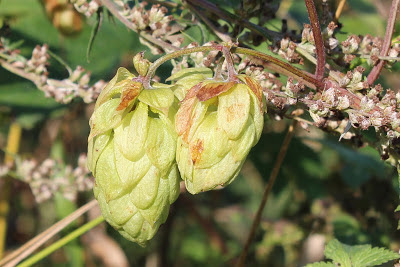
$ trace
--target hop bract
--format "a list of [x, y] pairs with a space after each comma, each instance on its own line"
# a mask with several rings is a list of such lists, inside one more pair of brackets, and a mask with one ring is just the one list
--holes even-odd
[[187, 190], [193, 194], [213, 189], [219, 186], [225, 186], [232, 182], [239, 172], [250, 150], [259, 140], [263, 126], [263, 103], [261, 86], [249, 76], [239, 75], [239, 82], [226, 82], [211, 80], [205, 80], [193, 86], [186, 94], [176, 115], [175, 126], [178, 136], [176, 157], [179, 170], [185, 181]]
[[104, 218], [127, 239], [143, 245], [154, 236], [160, 225], [166, 220], [170, 205], [175, 201], [179, 194], [179, 182], [180, 178], [175, 161], [176, 145], [176, 134], [174, 130], [172, 120], [174, 113], [169, 111], [173, 108], [174, 98], [173, 92], [165, 85], [156, 85], [156, 90], [143, 90], [142, 84], [134, 79], [133, 75], [126, 69], [120, 68], [116, 75], [102, 91], [96, 103], [94, 112], [90, 120], [91, 129], [88, 148], [88, 166], [95, 177], [94, 193], [99, 203]]

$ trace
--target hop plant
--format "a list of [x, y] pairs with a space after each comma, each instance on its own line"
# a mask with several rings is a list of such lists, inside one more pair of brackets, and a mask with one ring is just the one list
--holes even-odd
[[[238, 75], [237, 81], [230, 81], [204, 80], [207, 75], [203, 68], [197, 73], [191, 69], [190, 76], [187, 76], [188, 70], [174, 74], [178, 85], [177, 90], [180, 96], [185, 89], [187, 92], [176, 115], [175, 126], [178, 136], [176, 157], [179, 170], [185, 182], [187, 190], [193, 194], [213, 189], [219, 186], [225, 186], [231, 183], [238, 174], [250, 150], [259, 140], [263, 126], [263, 96], [261, 86], [253, 79], [244, 75]], [[186, 83], [180, 83], [179, 78], [184, 79]], [[194, 83], [198, 83], [189, 89], [188, 89]], [[203, 81], [199, 81], [203, 77]]]
[[170, 205], [178, 198], [180, 176], [175, 162], [176, 144], [176, 135], [173, 125], [174, 94], [166, 85], [160, 84], [153, 85], [155, 90], [144, 90], [139, 78], [135, 78], [126, 68], [120, 68], [116, 75], [102, 91], [96, 103], [94, 111], [89, 123], [91, 128], [88, 147], [88, 166], [95, 177], [94, 195], [98, 201], [104, 218], [126, 238], [143, 246], [154, 236], [160, 225], [166, 221]]

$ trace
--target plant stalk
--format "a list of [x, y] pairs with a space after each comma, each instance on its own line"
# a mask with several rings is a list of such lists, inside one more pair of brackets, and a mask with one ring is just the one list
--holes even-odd
[[293, 120], [291, 125], [290, 125], [276, 160], [275, 164], [273, 168], [267, 185], [265, 188], [262, 199], [253, 222], [251, 229], [246, 242], [239, 259], [236, 265], [238, 267], [243, 267], [251, 244], [254, 238], [257, 229], [260, 223], [262, 214], [275, 181], [279, 172], [281, 166], [286, 154], [288, 148], [294, 134], [294, 130], [297, 123], [297, 121]]
[[222, 51], [216, 46], [200, 46], [198, 47], [188, 48], [179, 50], [165, 55], [159, 58], [154, 62], [151, 64], [145, 77], [143, 81], [143, 85], [145, 89], [151, 89], [151, 87], [150, 83], [151, 79], [154, 75], [158, 67], [167, 61], [181, 56], [186, 55], [193, 53], [200, 52], [204, 52], [208, 51], [217, 50]]
[[239, 47], [235, 47], [231, 50], [236, 53], [248, 55], [256, 58], [261, 59], [267, 62], [267, 67], [284, 75], [286, 75], [304, 83], [307, 86], [313, 89], [319, 88], [323, 88], [324, 85], [322, 81], [317, 80], [308, 73], [302, 71], [302, 70], [298, 69], [287, 63], [272, 56], [265, 54], [261, 52], [246, 48]]
[[95, 219], [85, 224], [77, 229], [66, 236], [62, 238], [33, 256], [29, 258], [26, 261], [16, 266], [21, 267], [26, 267], [31, 266], [41, 260], [55, 251], [83, 234], [96, 226], [104, 221], [104, 217], [100, 216]]
[[[12, 184], [11, 179], [8, 177], [0, 181], [0, 259], [2, 259], [4, 254], [6, 238], [7, 230], [7, 219], [9, 211], [9, 203]], [[10, 127], [8, 137], [6, 149], [6, 154], [4, 160], [5, 165], [12, 165], [14, 161], [13, 154], [17, 154], [19, 149], [20, 142], [22, 130], [21, 126], [17, 122], [13, 122]]]
[[[387, 24], [385, 35], [382, 47], [380, 54], [380, 56], [387, 56], [391, 46], [391, 42], [394, 30], [395, 30], [395, 24], [396, 18], [400, 3], [400, 0], [393, 0], [391, 6]], [[374, 83], [378, 78], [385, 64], [385, 61], [381, 60], [373, 67], [367, 78], [367, 81], [369, 85], [373, 85]]]
[[346, 2], [346, 0], [340, 0], [340, 1], [336, 10], [335, 15], [335, 22], [339, 22], [338, 21], [340, 17]]
[[0, 266], [14, 266], [28, 256], [39, 247], [63, 229], [72, 222], [97, 205], [97, 200], [94, 199], [78, 209], [46, 230], [35, 237], [10, 254], [0, 261]]
[[320, 81], [324, 78], [325, 62], [326, 62], [325, 53], [324, 43], [317, 13], [314, 2], [313, 0], [305, 0], [306, 5], [313, 34], [315, 43], [317, 58], [317, 62], [316, 66], [315, 75], [316, 79]]

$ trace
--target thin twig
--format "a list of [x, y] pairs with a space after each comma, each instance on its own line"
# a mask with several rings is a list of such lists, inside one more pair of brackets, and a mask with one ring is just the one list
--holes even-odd
[[26, 243], [18, 249], [13, 252], [0, 261], [0, 266], [8, 267], [14, 266], [35, 251], [39, 247], [63, 229], [69, 224], [97, 205], [96, 199], [91, 201], [75, 211], [49, 228]]
[[294, 135], [294, 131], [297, 121], [293, 120], [284, 139], [284, 140], [278, 155], [267, 185], [265, 188], [263, 196], [255, 217], [249, 234], [246, 242], [236, 266], [240, 267], [244, 266], [245, 260], [249, 250], [251, 244], [253, 240], [257, 229], [261, 220], [261, 216], [268, 199], [270, 193], [278, 174], [283, 161], [292, 138]]
[[316, 50], [317, 58], [317, 62], [316, 66], [315, 75], [316, 79], [320, 81], [324, 78], [325, 62], [326, 62], [325, 55], [324, 43], [323, 41], [321, 29], [314, 2], [313, 0], [305, 0], [305, 2], [307, 9], [311, 26], [314, 38]]
[[340, 17], [346, 2], [346, 0], [341, 0], [339, 3], [335, 13], [335, 22], [339, 22], [338, 21]]
[[220, 18], [233, 23], [239, 24], [262, 36], [263, 36], [270, 40], [276, 39], [280, 39], [283, 33], [273, 31], [266, 28], [253, 23], [245, 19], [239, 17], [226, 11], [221, 9], [215, 4], [206, 0], [185, 0], [189, 3], [194, 6], [201, 7], [212, 13], [216, 15]]
[[169, 8], [177, 8], [178, 6], [178, 4], [173, 2], [167, 1], [163, 1], [151, 0], [146, 1], [149, 2], [153, 4], [159, 4], [165, 6]]
[[194, 6], [189, 2], [188, 1], [187, 5], [193, 13], [194, 12], [213, 32], [214, 32], [216, 36], [220, 38], [222, 41], [227, 42], [231, 41], [231, 39], [229, 35], [222, 32], [218, 30], [206, 16], [206, 15], [197, 8]]
[[[118, 9], [114, 3], [110, 0], [100, 0], [103, 5], [120, 21], [126, 26], [130, 29], [136, 32], [137, 32], [132, 22], [131, 22], [122, 15], [120, 13]], [[174, 51], [179, 50], [179, 48], [171, 44], [160, 39], [154, 37], [144, 32], [140, 32], [139, 35], [149, 41], [163, 49], [167, 48]]]
[[[381, 52], [380, 51], [380, 56], [387, 56], [388, 52], [389, 52], [391, 45], [392, 38], [395, 27], [395, 23], [397, 14], [399, 8], [400, 0], [393, 0], [392, 3], [390, 11], [388, 20], [384, 39]], [[373, 85], [376, 80], [379, 76], [385, 64], [385, 61], [381, 60], [373, 67], [367, 78], [367, 81], [369, 85]]]

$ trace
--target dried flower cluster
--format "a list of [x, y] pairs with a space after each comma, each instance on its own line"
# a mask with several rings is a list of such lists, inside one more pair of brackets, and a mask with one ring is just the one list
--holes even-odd
[[[171, 52], [179, 48], [183, 42], [183, 37], [180, 31], [183, 29], [183, 26], [175, 22], [172, 15], [168, 15], [168, 9], [160, 4], [150, 5], [144, 1], [132, 7], [125, 1], [104, 1], [106, 5], [115, 16], [124, 22], [124, 24], [134, 31], [139, 34], [139, 39], [142, 44], [150, 48], [151, 53], [156, 54], [161, 54], [165, 52]], [[86, 15], [84, 16], [92, 16], [99, 8], [103, 4], [99, 1], [95, 0], [73, 0], [74, 6], [78, 12]]]
[[87, 17], [91, 17], [92, 15], [96, 13], [101, 5], [97, 0], [88, 0], [90, 1], [84, 0], [70, 0], [70, 1], [74, 6], [74, 7], [78, 12], [83, 14]]
[[16, 161], [15, 171], [7, 165], [0, 165], [0, 178], [10, 174], [23, 181], [28, 183], [37, 202], [41, 203], [53, 197], [56, 192], [60, 193], [67, 199], [74, 201], [76, 200], [78, 192], [87, 191], [93, 188], [94, 181], [86, 165], [87, 159], [86, 155], [83, 154], [78, 157], [78, 166], [74, 168], [70, 165], [66, 165], [57, 160], [51, 159], [47, 159], [40, 163], [33, 159], [28, 159], [24, 160], [18, 159]]
[[[325, 48], [332, 60], [340, 66], [345, 66], [350, 63], [356, 64], [353, 69], [344, 73], [332, 69], [328, 65], [328, 77], [324, 82], [324, 87], [322, 91], [315, 91], [305, 87], [301, 81], [294, 83], [293, 79], [289, 78], [285, 87], [277, 82], [273, 74], [263, 70], [263, 63], [245, 59], [240, 66], [246, 73], [259, 80], [269, 105], [285, 112], [290, 106], [295, 105], [307, 108], [316, 126], [325, 130], [338, 132], [346, 139], [354, 138], [357, 134], [357, 130], [349, 130], [351, 125], [354, 129], [366, 130], [374, 126], [381, 139], [377, 144], [377, 148], [381, 153], [383, 159], [391, 158], [393, 163], [397, 162], [398, 154], [395, 149], [391, 149], [399, 137], [400, 115], [400, 92], [396, 92], [390, 89], [384, 90], [381, 85], [370, 86], [364, 73], [366, 69], [361, 66], [364, 60], [352, 61], [361, 56], [368, 65], [374, 66], [381, 59], [387, 60], [386, 68], [398, 60], [399, 50], [399, 43], [393, 43], [389, 51], [389, 57], [379, 57], [382, 44], [382, 39], [367, 35], [363, 37], [352, 35], [346, 40], [340, 43], [334, 36], [335, 23], [330, 23], [324, 32]], [[302, 63], [304, 59], [313, 61], [316, 57], [314, 36], [309, 25], [305, 25], [301, 42], [297, 43], [288, 39], [284, 39], [272, 50], [290, 62]]]
[[[183, 41], [181, 34], [177, 34], [182, 28], [180, 25], [172, 23], [173, 19], [172, 15], [168, 15], [168, 9], [165, 7], [158, 4], [153, 5], [147, 10], [148, 2], [142, 2], [132, 8], [120, 1], [116, 3], [122, 7], [120, 14], [130, 21], [133, 27], [133, 30], [139, 33], [140, 36], [142, 32], [144, 32], [159, 40], [167, 42], [176, 47], [180, 47]], [[141, 43], [149, 47], [153, 54], [162, 54], [164, 50], [167, 52], [172, 52], [172, 50], [167, 47], [161, 48], [156, 46], [141, 36], [140, 39]]]
[[[184, 69], [192, 67], [203, 67], [212, 68], [216, 66], [216, 64], [220, 58], [220, 55], [218, 51], [211, 51], [207, 53], [203, 52], [198, 52], [187, 55], [182, 56], [180, 59], [176, 59], [172, 60], [173, 68], [170, 74], [173, 74]], [[188, 48], [199, 47], [199, 43], [193, 42], [188, 45], [181, 48], [183, 49]], [[211, 46], [217, 44], [214, 42], [208, 42], [202, 46]], [[236, 55], [234, 55], [235, 62], [238, 62], [240, 58]], [[226, 71], [226, 66], [225, 61], [222, 66], [222, 70]]]
[[47, 45], [40, 46], [36, 46], [32, 52], [32, 57], [27, 59], [20, 55], [18, 50], [9, 48], [7, 40], [0, 39], [0, 63], [3, 67], [16, 74], [32, 81], [38, 88], [44, 92], [46, 96], [54, 98], [57, 102], [64, 103], [68, 103], [77, 97], [81, 97], [85, 103], [91, 103], [96, 99], [105, 83], [101, 80], [97, 82], [92, 86], [89, 85], [90, 77], [90, 72], [86, 72], [83, 68], [79, 66], [74, 70], [70, 72], [70, 76], [66, 79], [60, 80], [49, 78], [49, 74], [47, 68], [49, 64], [49, 57]]

